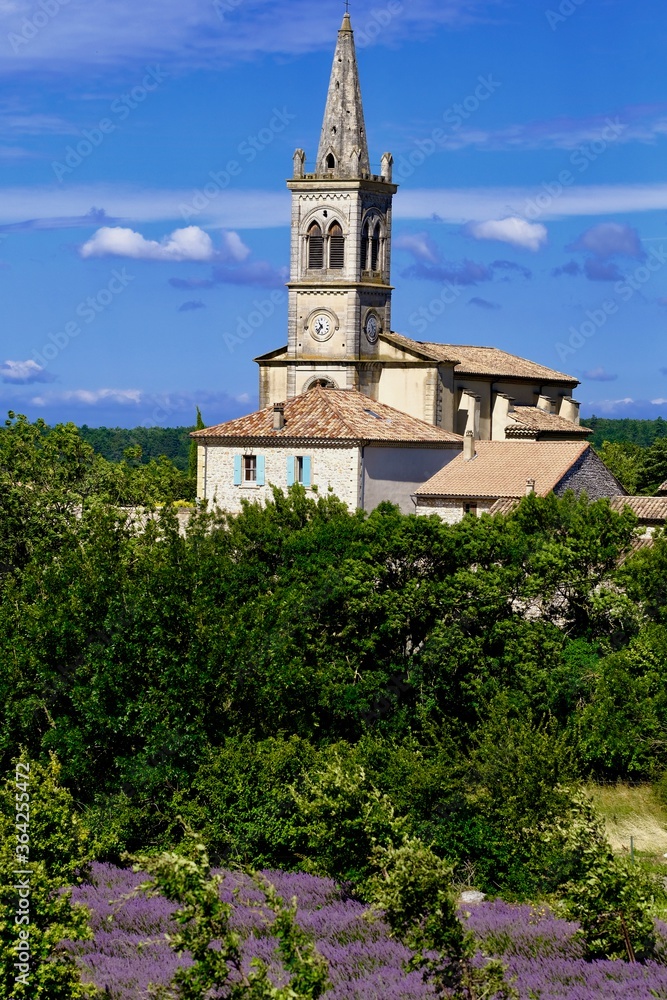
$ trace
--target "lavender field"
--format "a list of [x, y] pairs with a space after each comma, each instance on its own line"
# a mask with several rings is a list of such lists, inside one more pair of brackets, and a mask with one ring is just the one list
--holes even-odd
[[[600, 961], [589, 963], [583, 961], [575, 925], [556, 918], [550, 911], [495, 901], [469, 907], [469, 925], [489, 952], [503, 956], [522, 1000], [592, 1000], [653, 1000], [667, 997], [667, 964], [632, 965], [622, 962]], [[424, 1000], [434, 995], [417, 973], [406, 975], [401, 966], [408, 956], [407, 949], [390, 939], [385, 925], [364, 920], [365, 906], [343, 898], [334, 882], [302, 874], [267, 873], [283, 897], [298, 896], [300, 925], [315, 936], [319, 949], [329, 962], [333, 987], [328, 1000]], [[75, 947], [86, 979], [105, 989], [113, 1000], [145, 1000], [149, 983], [167, 984], [179, 962], [162, 938], [170, 926], [174, 906], [161, 899], [124, 898], [141, 882], [143, 876], [111, 866], [96, 863], [90, 884], [77, 888], [72, 898], [91, 907], [95, 940]], [[260, 910], [249, 907], [237, 907], [234, 924], [246, 940], [247, 962], [255, 955], [270, 961], [275, 941], [252, 934], [264, 926]], [[232, 903], [234, 888], [241, 888], [241, 898], [258, 901], [260, 896], [242, 876], [227, 874], [223, 887], [224, 898]], [[667, 925], [660, 929], [667, 949]]]

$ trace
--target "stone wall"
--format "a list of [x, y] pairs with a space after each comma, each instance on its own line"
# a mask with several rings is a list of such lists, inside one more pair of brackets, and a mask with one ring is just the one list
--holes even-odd
[[436, 514], [446, 523], [451, 524], [459, 523], [465, 515], [465, 503], [477, 503], [477, 516], [489, 512], [495, 500], [483, 499], [485, 500], [472, 501], [457, 499], [443, 499], [435, 498], [428, 500], [422, 498], [415, 511], [418, 516], [428, 516]]
[[[330, 490], [353, 510], [358, 508], [360, 489], [360, 456], [358, 447], [322, 447], [316, 448], [300, 445], [290, 447], [262, 444], [255, 449], [241, 446], [226, 446], [208, 445], [205, 449], [205, 491], [201, 497], [232, 513], [240, 512], [242, 498], [252, 502], [265, 502], [272, 498], [272, 485], [287, 490], [287, 459], [301, 455], [311, 456], [312, 485], [316, 486], [319, 493], [325, 494]], [[234, 459], [236, 455], [263, 455], [265, 459], [265, 485], [234, 485]]]
[[554, 491], [557, 496], [562, 496], [566, 491], [571, 490], [579, 495], [585, 492], [592, 501], [603, 498], [624, 495], [625, 491], [593, 450], [590, 447], [557, 485]]

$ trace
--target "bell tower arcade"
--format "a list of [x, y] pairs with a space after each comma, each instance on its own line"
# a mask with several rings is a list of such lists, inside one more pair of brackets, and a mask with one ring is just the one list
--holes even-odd
[[298, 395], [318, 382], [342, 388], [356, 388], [373, 396], [379, 375], [377, 360], [379, 334], [391, 330], [391, 257], [392, 201], [398, 187], [392, 182], [393, 156], [385, 152], [377, 175], [371, 171], [354, 40], [349, 14], [345, 14], [338, 36], [317, 157], [312, 173], [307, 167], [304, 150], [295, 151], [293, 177], [287, 182], [292, 195], [291, 259], [289, 289], [289, 331], [286, 382], [287, 398]]

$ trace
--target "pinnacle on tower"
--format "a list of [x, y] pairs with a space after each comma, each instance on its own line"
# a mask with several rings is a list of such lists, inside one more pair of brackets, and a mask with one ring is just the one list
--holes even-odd
[[359, 179], [370, 174], [370, 164], [353, 32], [349, 13], [346, 12], [338, 36], [317, 159], [317, 173], [343, 179]]

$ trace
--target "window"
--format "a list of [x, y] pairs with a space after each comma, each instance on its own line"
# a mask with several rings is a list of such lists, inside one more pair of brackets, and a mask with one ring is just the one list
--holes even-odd
[[329, 266], [333, 269], [343, 269], [345, 261], [345, 239], [343, 235], [343, 231], [339, 223], [335, 222], [331, 225], [329, 232]]
[[310, 456], [290, 456], [287, 460], [287, 485], [291, 486], [297, 483], [302, 485], [307, 488], [310, 488], [312, 484], [312, 461]]
[[464, 503], [464, 514], [472, 514], [476, 516], [478, 511], [478, 507], [477, 503]]
[[257, 456], [243, 456], [243, 483], [257, 483]]
[[265, 486], [265, 456], [257, 455], [245, 455], [237, 454], [234, 458], [234, 485], [239, 486]]
[[320, 378], [315, 378], [306, 384], [303, 391], [306, 392], [317, 387], [326, 388], [336, 388], [336, 387], [333, 381], [324, 377], [318, 377]]
[[324, 241], [322, 231], [320, 227], [317, 223], [313, 223], [308, 230], [308, 269], [322, 269], [324, 266]]
[[336, 167], [336, 163], [335, 156], [331, 153], [326, 156], [326, 163], [327, 169], [333, 169]]
[[371, 243], [371, 265], [370, 270], [376, 272], [378, 268], [380, 253], [380, 235], [379, 226], [376, 226], [373, 232]]
[[361, 243], [361, 270], [365, 272], [368, 268], [368, 256], [370, 235], [368, 222], [363, 227]]

